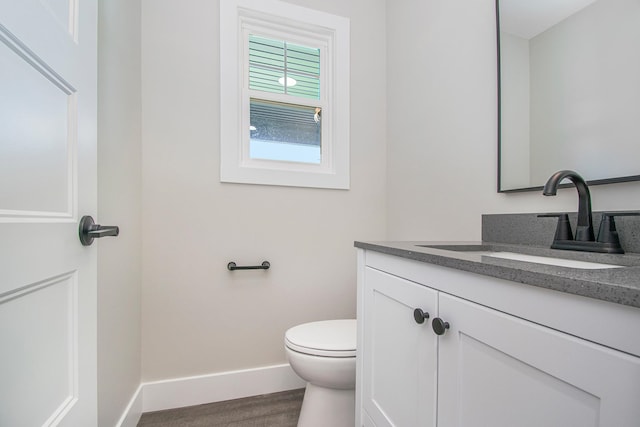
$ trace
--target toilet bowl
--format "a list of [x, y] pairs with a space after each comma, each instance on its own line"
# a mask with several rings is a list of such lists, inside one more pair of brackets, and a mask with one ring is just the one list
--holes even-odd
[[355, 385], [356, 319], [346, 320], [331, 320], [307, 323], [293, 327], [285, 333], [285, 349], [290, 365], [296, 374], [307, 382], [303, 403], [297, 427], [353, 427], [355, 422]]

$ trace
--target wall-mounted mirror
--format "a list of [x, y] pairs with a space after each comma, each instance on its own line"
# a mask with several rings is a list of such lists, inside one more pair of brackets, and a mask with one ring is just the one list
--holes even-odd
[[499, 151], [498, 192], [531, 190], [540, 188], [553, 172], [564, 169], [576, 170], [591, 184], [640, 180], [640, 0], [496, 0], [498, 23], [499, 95]]

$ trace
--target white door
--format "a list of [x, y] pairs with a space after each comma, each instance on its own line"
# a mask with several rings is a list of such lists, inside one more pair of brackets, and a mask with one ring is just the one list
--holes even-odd
[[364, 290], [363, 373], [363, 406], [366, 412], [362, 418], [365, 422], [372, 421], [378, 427], [392, 426], [403, 427], [435, 426], [436, 416], [437, 335], [431, 330], [430, 319], [417, 323], [414, 316], [415, 309], [421, 309], [432, 317], [437, 314], [437, 291], [371, 268], [365, 268]]
[[0, 425], [13, 427], [51, 425], [91, 427], [97, 425], [96, 408], [96, 246], [86, 247], [79, 244], [78, 223], [82, 215], [96, 215], [96, 62], [97, 0], [0, 0]]
[[640, 359], [464, 300], [441, 293], [439, 300], [439, 316], [451, 326], [439, 339], [438, 427], [541, 427], [637, 427], [640, 423]]

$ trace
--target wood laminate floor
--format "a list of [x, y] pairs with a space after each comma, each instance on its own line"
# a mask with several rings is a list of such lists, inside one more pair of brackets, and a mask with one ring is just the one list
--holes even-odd
[[154, 412], [144, 413], [137, 427], [276, 427], [296, 427], [304, 393], [304, 389], [294, 390], [233, 400]]

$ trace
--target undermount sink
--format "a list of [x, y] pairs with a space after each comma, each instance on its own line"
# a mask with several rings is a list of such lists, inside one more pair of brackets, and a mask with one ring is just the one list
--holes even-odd
[[593, 269], [616, 268], [622, 267], [617, 265], [605, 264], [586, 261], [573, 260], [532, 255], [509, 252], [488, 252], [483, 254], [484, 255], [499, 258], [521, 261], [566, 267], [582, 269]]
[[552, 257], [525, 254], [521, 253], [497, 250], [493, 249], [491, 246], [483, 245], [468, 245], [462, 244], [460, 245], [417, 245], [419, 246], [437, 249], [492, 257], [497, 258], [542, 264], [581, 269], [606, 269], [623, 267], [619, 265], [607, 264], [594, 262]]

